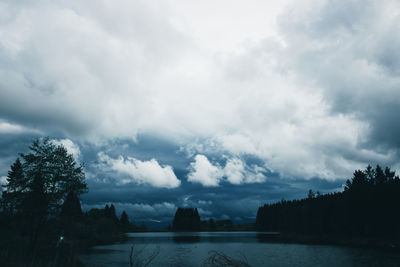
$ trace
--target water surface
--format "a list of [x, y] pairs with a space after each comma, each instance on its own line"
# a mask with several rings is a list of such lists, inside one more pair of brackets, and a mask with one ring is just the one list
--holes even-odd
[[86, 266], [122, 266], [129, 267], [129, 254], [133, 245], [134, 259], [139, 260], [148, 258], [155, 250], [159, 249], [159, 253], [150, 266], [201, 266], [212, 250], [222, 252], [231, 257], [238, 259], [246, 258], [248, 263], [252, 266], [333, 266], [347, 267], [354, 266], [400, 266], [400, 255], [375, 250], [323, 245], [285, 244], [271, 242], [275, 233], [239, 232], [207, 232], [169, 233], [129, 233], [127, 242], [95, 247], [89, 253], [83, 254], [79, 257]]

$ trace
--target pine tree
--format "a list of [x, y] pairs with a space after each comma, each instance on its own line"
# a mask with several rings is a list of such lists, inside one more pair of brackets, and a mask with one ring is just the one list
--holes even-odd
[[117, 218], [116, 213], [115, 206], [112, 204], [111, 203], [110, 210], [110, 218], [114, 221], [112, 222], [118, 223], [119, 221], [118, 216]]
[[200, 216], [199, 216], [197, 208], [178, 208], [175, 214], [172, 227], [173, 231], [196, 231], [200, 230]]
[[3, 193], [3, 197], [2, 202], [3, 206], [7, 211], [12, 213], [18, 209], [22, 202], [23, 198], [23, 193], [25, 189], [25, 185], [26, 181], [24, 173], [22, 164], [19, 158], [11, 165], [10, 170], [6, 179], [7, 184], [3, 186], [6, 189]]
[[74, 193], [70, 192], [67, 196], [63, 204], [62, 208], [61, 215], [71, 217], [76, 219], [81, 217], [83, 215], [79, 198]]
[[124, 211], [123, 211], [120, 218], [120, 221], [122, 225], [129, 225], [129, 219], [127, 213]]
[[386, 181], [386, 176], [384, 172], [380, 166], [378, 165], [377, 164], [375, 171], [375, 183], [378, 184], [384, 184]]
[[311, 190], [313, 189], [309, 189], [308, 194], [308, 199], [312, 199], [315, 197], [315, 193]]
[[10, 170], [6, 179], [7, 183], [4, 187], [5, 187], [8, 192], [19, 192], [23, 190], [24, 189], [25, 179], [22, 164], [19, 158], [16, 159], [16, 160], [11, 166]]

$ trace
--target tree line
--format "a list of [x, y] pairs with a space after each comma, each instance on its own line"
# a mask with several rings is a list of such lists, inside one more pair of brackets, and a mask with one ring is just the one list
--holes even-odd
[[261, 231], [276, 231], [284, 233], [296, 233], [312, 235], [338, 236], [345, 238], [357, 238], [361, 237], [372, 238], [382, 238], [388, 240], [400, 241], [400, 178], [389, 168], [382, 169], [379, 165], [374, 168], [369, 166], [364, 170], [356, 170], [351, 180], [347, 180], [342, 192], [323, 194], [316, 194], [310, 189], [307, 198], [288, 201], [284, 200], [273, 204], [266, 204], [258, 209], [256, 220], [256, 228]]

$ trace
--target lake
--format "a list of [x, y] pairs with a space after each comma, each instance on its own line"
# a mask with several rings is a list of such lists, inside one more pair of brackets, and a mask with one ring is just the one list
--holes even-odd
[[149, 266], [201, 266], [211, 251], [217, 251], [239, 260], [246, 258], [248, 263], [252, 266], [336, 266], [344, 267], [351, 266], [400, 266], [400, 256], [396, 254], [374, 250], [324, 245], [315, 245], [293, 244], [273, 243], [270, 239], [274, 237], [274, 233], [240, 232], [199, 232], [181, 233], [162, 232], [158, 233], [129, 233], [127, 242], [94, 247], [90, 252], [80, 255], [81, 261], [87, 266], [122, 266], [129, 267], [129, 256], [133, 245], [133, 255], [136, 260], [146, 259], [158, 249], [159, 253]]

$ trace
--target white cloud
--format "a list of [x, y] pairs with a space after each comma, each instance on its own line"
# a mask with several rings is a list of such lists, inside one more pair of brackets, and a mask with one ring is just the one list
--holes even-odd
[[250, 1], [236, 0], [221, 0], [217, 1], [209, 0], [198, 1], [194, 0], [190, 1], [186, 0], [169, 0], [171, 8], [176, 15], [174, 18], [174, 24], [181, 29], [189, 34], [199, 46], [204, 47], [213, 51], [232, 51], [240, 49], [244, 42], [253, 40], [257, 40], [266, 35], [277, 35], [276, 28], [276, 17], [291, 0], [273, 1], [254, 0]]
[[120, 184], [135, 183], [143, 184], [147, 184], [151, 185], [155, 187], [166, 188], [174, 188], [179, 187], [181, 182], [176, 176], [171, 166], [168, 165], [162, 166], [158, 163], [156, 159], [152, 159], [149, 161], [141, 161], [134, 158], [130, 157], [125, 158], [121, 156], [116, 159], [110, 157], [101, 151], [98, 155], [99, 161], [105, 165], [105, 167], [118, 172], [119, 174], [124, 175], [124, 178], [119, 181]]
[[39, 131], [32, 129], [16, 124], [3, 121], [0, 120], [0, 134], [12, 134], [31, 133], [40, 133]]
[[259, 166], [255, 165], [251, 166], [247, 166], [243, 161], [238, 158], [232, 158], [228, 160], [223, 171], [228, 181], [233, 184], [250, 183], [260, 183], [265, 181], [267, 177], [262, 173], [267, 171]]
[[5, 176], [1, 176], [0, 179], [0, 187], [2, 185], [6, 185], [7, 183], [7, 177]]
[[233, 184], [240, 184], [243, 182], [245, 173], [245, 167], [243, 162], [239, 159], [234, 158], [236, 159], [230, 159], [228, 160], [224, 169], [228, 181]]
[[223, 173], [219, 166], [216, 166], [210, 163], [206, 156], [202, 155], [195, 155], [195, 161], [190, 164], [191, 170], [188, 176], [188, 181], [197, 183], [201, 183], [203, 186], [214, 187], [219, 185], [219, 183], [223, 176]]
[[5, 122], [0, 122], [0, 132], [1, 134], [18, 133], [24, 132], [24, 127], [20, 126], [21, 125], [12, 124]]
[[218, 186], [224, 178], [229, 182], [236, 185], [244, 183], [258, 183], [266, 181], [266, 176], [262, 173], [266, 171], [264, 168], [255, 165], [248, 167], [241, 159], [237, 158], [231, 158], [227, 160], [225, 167], [221, 167], [219, 164], [214, 165], [210, 162], [206, 156], [200, 154], [195, 156], [195, 161], [191, 163], [191, 167], [190, 172], [188, 175], [188, 181], [201, 184], [204, 186]]

